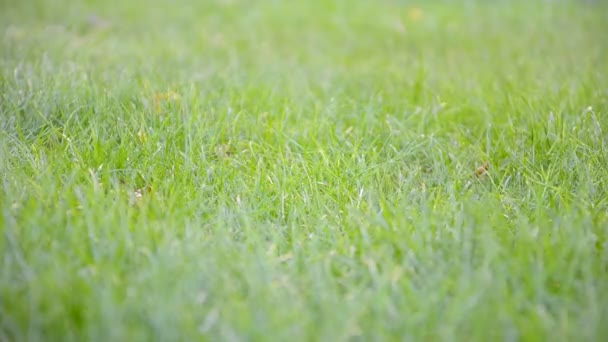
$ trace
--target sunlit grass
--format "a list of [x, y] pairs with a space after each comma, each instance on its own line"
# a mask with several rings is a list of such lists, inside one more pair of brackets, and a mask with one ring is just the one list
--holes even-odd
[[[38, 0], [0, 5], [0, 212], [0, 340], [338, 340], [600, 340], [608, 334], [608, 257], [606, 237], [608, 222], [607, 69], [606, 6], [599, 1], [427, 2], [415, 4], [396, 1], [218, 1], [212, 2], [92, 1], [87, 4]], [[477, 170], [487, 162], [487, 172]]]

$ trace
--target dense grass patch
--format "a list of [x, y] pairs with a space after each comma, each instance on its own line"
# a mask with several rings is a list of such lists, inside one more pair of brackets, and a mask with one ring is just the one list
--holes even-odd
[[[34, 0], [0, 2], [0, 231], [0, 340], [306, 340], [601, 340], [608, 335], [608, 62], [608, 7], [601, 1], [326, 1], [88, 1]], [[475, 171], [487, 160], [490, 169]]]

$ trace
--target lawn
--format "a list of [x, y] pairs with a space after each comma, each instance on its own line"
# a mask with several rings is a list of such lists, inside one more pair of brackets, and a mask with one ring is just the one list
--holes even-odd
[[463, 341], [600, 341], [608, 338], [608, 23], [608, 3], [602, 1], [548, 0], [481, 1], [317, 0], [118, 1], [0, 0], [0, 341], [344, 341], [348, 340]]

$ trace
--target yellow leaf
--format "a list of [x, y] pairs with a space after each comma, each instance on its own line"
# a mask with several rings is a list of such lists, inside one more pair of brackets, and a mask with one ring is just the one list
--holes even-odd
[[407, 14], [408, 19], [412, 21], [416, 22], [421, 20], [423, 16], [423, 12], [422, 9], [414, 7], [415, 8], [412, 8], [408, 9]]
[[140, 143], [145, 143], [147, 139], [147, 135], [143, 128], [142, 128], [138, 131], [137, 136], [137, 137]]
[[153, 98], [154, 106], [156, 111], [159, 111], [162, 105], [168, 103], [175, 102], [179, 102], [177, 101], [181, 100], [181, 95], [173, 91], [169, 90], [169, 91], [154, 94]]

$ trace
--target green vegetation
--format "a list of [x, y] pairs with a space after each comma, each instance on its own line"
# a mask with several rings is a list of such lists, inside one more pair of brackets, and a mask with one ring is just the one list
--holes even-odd
[[[597, 341], [608, 336], [608, 8], [602, 1], [438, 1], [417, 3], [393, 0], [130, 1], [3, 0], [0, 6], [0, 341], [278, 340], [339, 340]], [[476, 169], [488, 160], [489, 171], [476, 177]]]

